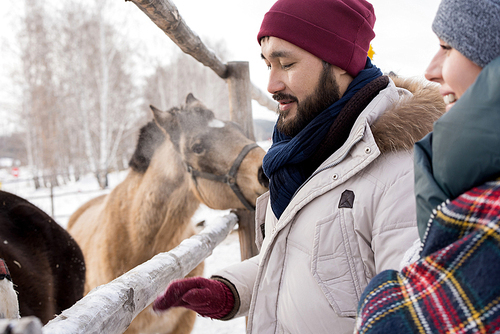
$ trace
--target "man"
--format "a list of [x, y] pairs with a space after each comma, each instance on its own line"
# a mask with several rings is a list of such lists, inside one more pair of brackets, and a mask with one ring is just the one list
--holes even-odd
[[397, 88], [393, 81], [372, 64], [367, 55], [375, 21], [373, 7], [366, 0], [278, 0], [264, 18], [258, 37], [264, 61], [270, 69], [268, 90], [279, 103], [279, 117], [273, 136], [273, 144], [263, 161], [264, 170], [270, 181], [270, 192], [258, 199], [256, 213], [258, 256], [225, 269], [209, 279], [197, 278], [173, 282], [164, 294], [157, 299], [154, 306], [157, 311], [174, 306], [183, 306], [215, 319], [230, 319], [236, 316], [248, 315], [248, 333], [353, 333], [357, 304], [363, 290], [374, 275], [387, 268], [397, 268], [405, 251], [418, 236], [416, 225], [413, 191], [412, 150], [413, 144], [431, 130], [433, 121], [437, 119], [445, 107], [437, 89], [401, 82], [416, 92], [412, 95], [407, 89]]

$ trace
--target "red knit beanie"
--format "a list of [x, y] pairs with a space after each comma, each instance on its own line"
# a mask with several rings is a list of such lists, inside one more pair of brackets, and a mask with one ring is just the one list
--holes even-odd
[[261, 37], [272, 36], [285, 40], [305, 50], [323, 60], [345, 70], [354, 77], [363, 69], [366, 63], [370, 42], [375, 36], [373, 29], [376, 20], [373, 6], [365, 0], [278, 0], [265, 15], [257, 38], [260, 45]]

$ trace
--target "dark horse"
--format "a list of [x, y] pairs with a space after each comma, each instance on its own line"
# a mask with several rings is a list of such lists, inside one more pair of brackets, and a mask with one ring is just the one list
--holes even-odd
[[43, 211], [26, 200], [8, 192], [0, 191], [0, 258], [4, 259], [10, 273], [15, 289], [18, 293], [20, 316], [37, 316], [44, 325], [57, 314], [70, 307], [84, 295], [85, 267], [83, 254], [75, 241], [64, 228], [59, 225]]

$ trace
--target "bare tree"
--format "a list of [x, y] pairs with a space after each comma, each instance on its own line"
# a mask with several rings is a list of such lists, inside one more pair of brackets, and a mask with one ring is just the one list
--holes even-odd
[[25, 14], [23, 22], [23, 30], [19, 37], [21, 53], [22, 68], [23, 102], [23, 115], [22, 119], [25, 123], [28, 161], [33, 168], [35, 177], [51, 175], [52, 179], [47, 181], [54, 183], [58, 181], [52, 176], [56, 175], [57, 166], [53, 152], [56, 148], [58, 123], [56, 92], [52, 67], [53, 55], [51, 41], [51, 32], [45, 12], [44, 1], [26, 0], [25, 5]]
[[[107, 187], [107, 175], [112, 167], [122, 165], [116, 162], [116, 155], [123, 150], [121, 146], [124, 134], [134, 125], [138, 116], [137, 87], [130, 73], [132, 52], [126, 41], [108, 21], [108, 1], [95, 1], [94, 6], [75, 0], [65, 2], [59, 10], [54, 7], [47, 11], [43, 0], [25, 0], [26, 11], [20, 36], [22, 72], [21, 79], [23, 90], [23, 118], [27, 135], [26, 142], [29, 163], [36, 169], [35, 175], [61, 175], [78, 174], [90, 171], [95, 174], [101, 187]], [[50, 28], [47, 22], [54, 22]], [[54, 178], [50, 182], [54, 183], [58, 180]]]

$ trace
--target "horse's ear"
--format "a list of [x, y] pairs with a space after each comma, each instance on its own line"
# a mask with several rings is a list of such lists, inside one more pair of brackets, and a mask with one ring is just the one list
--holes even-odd
[[155, 121], [156, 121], [158, 125], [162, 128], [167, 128], [169, 123], [172, 123], [174, 116], [171, 112], [167, 111], [163, 111], [157, 108], [152, 105], [150, 105], [150, 107], [153, 113]]
[[157, 123], [159, 124], [162, 128], [164, 124], [168, 124], [172, 119], [172, 115], [173, 116], [170, 112], [161, 110], [152, 105], [149, 106], [153, 112], [153, 115]]
[[191, 104], [199, 102], [199, 100], [195, 98], [193, 94], [191, 93], [189, 93], [186, 97], [186, 102], [185, 100], [186, 105], [191, 105]]
[[189, 93], [186, 97], [186, 106], [189, 107], [200, 107], [205, 109], [206, 108], [202, 102], [196, 98], [194, 96], [192, 93]]
[[179, 139], [180, 133], [178, 121], [175, 111], [179, 111], [177, 108], [173, 108], [167, 111], [163, 111], [151, 105], [150, 106], [153, 113], [155, 122], [160, 128], [163, 132], [167, 134], [171, 141], [175, 144], [177, 144]]

